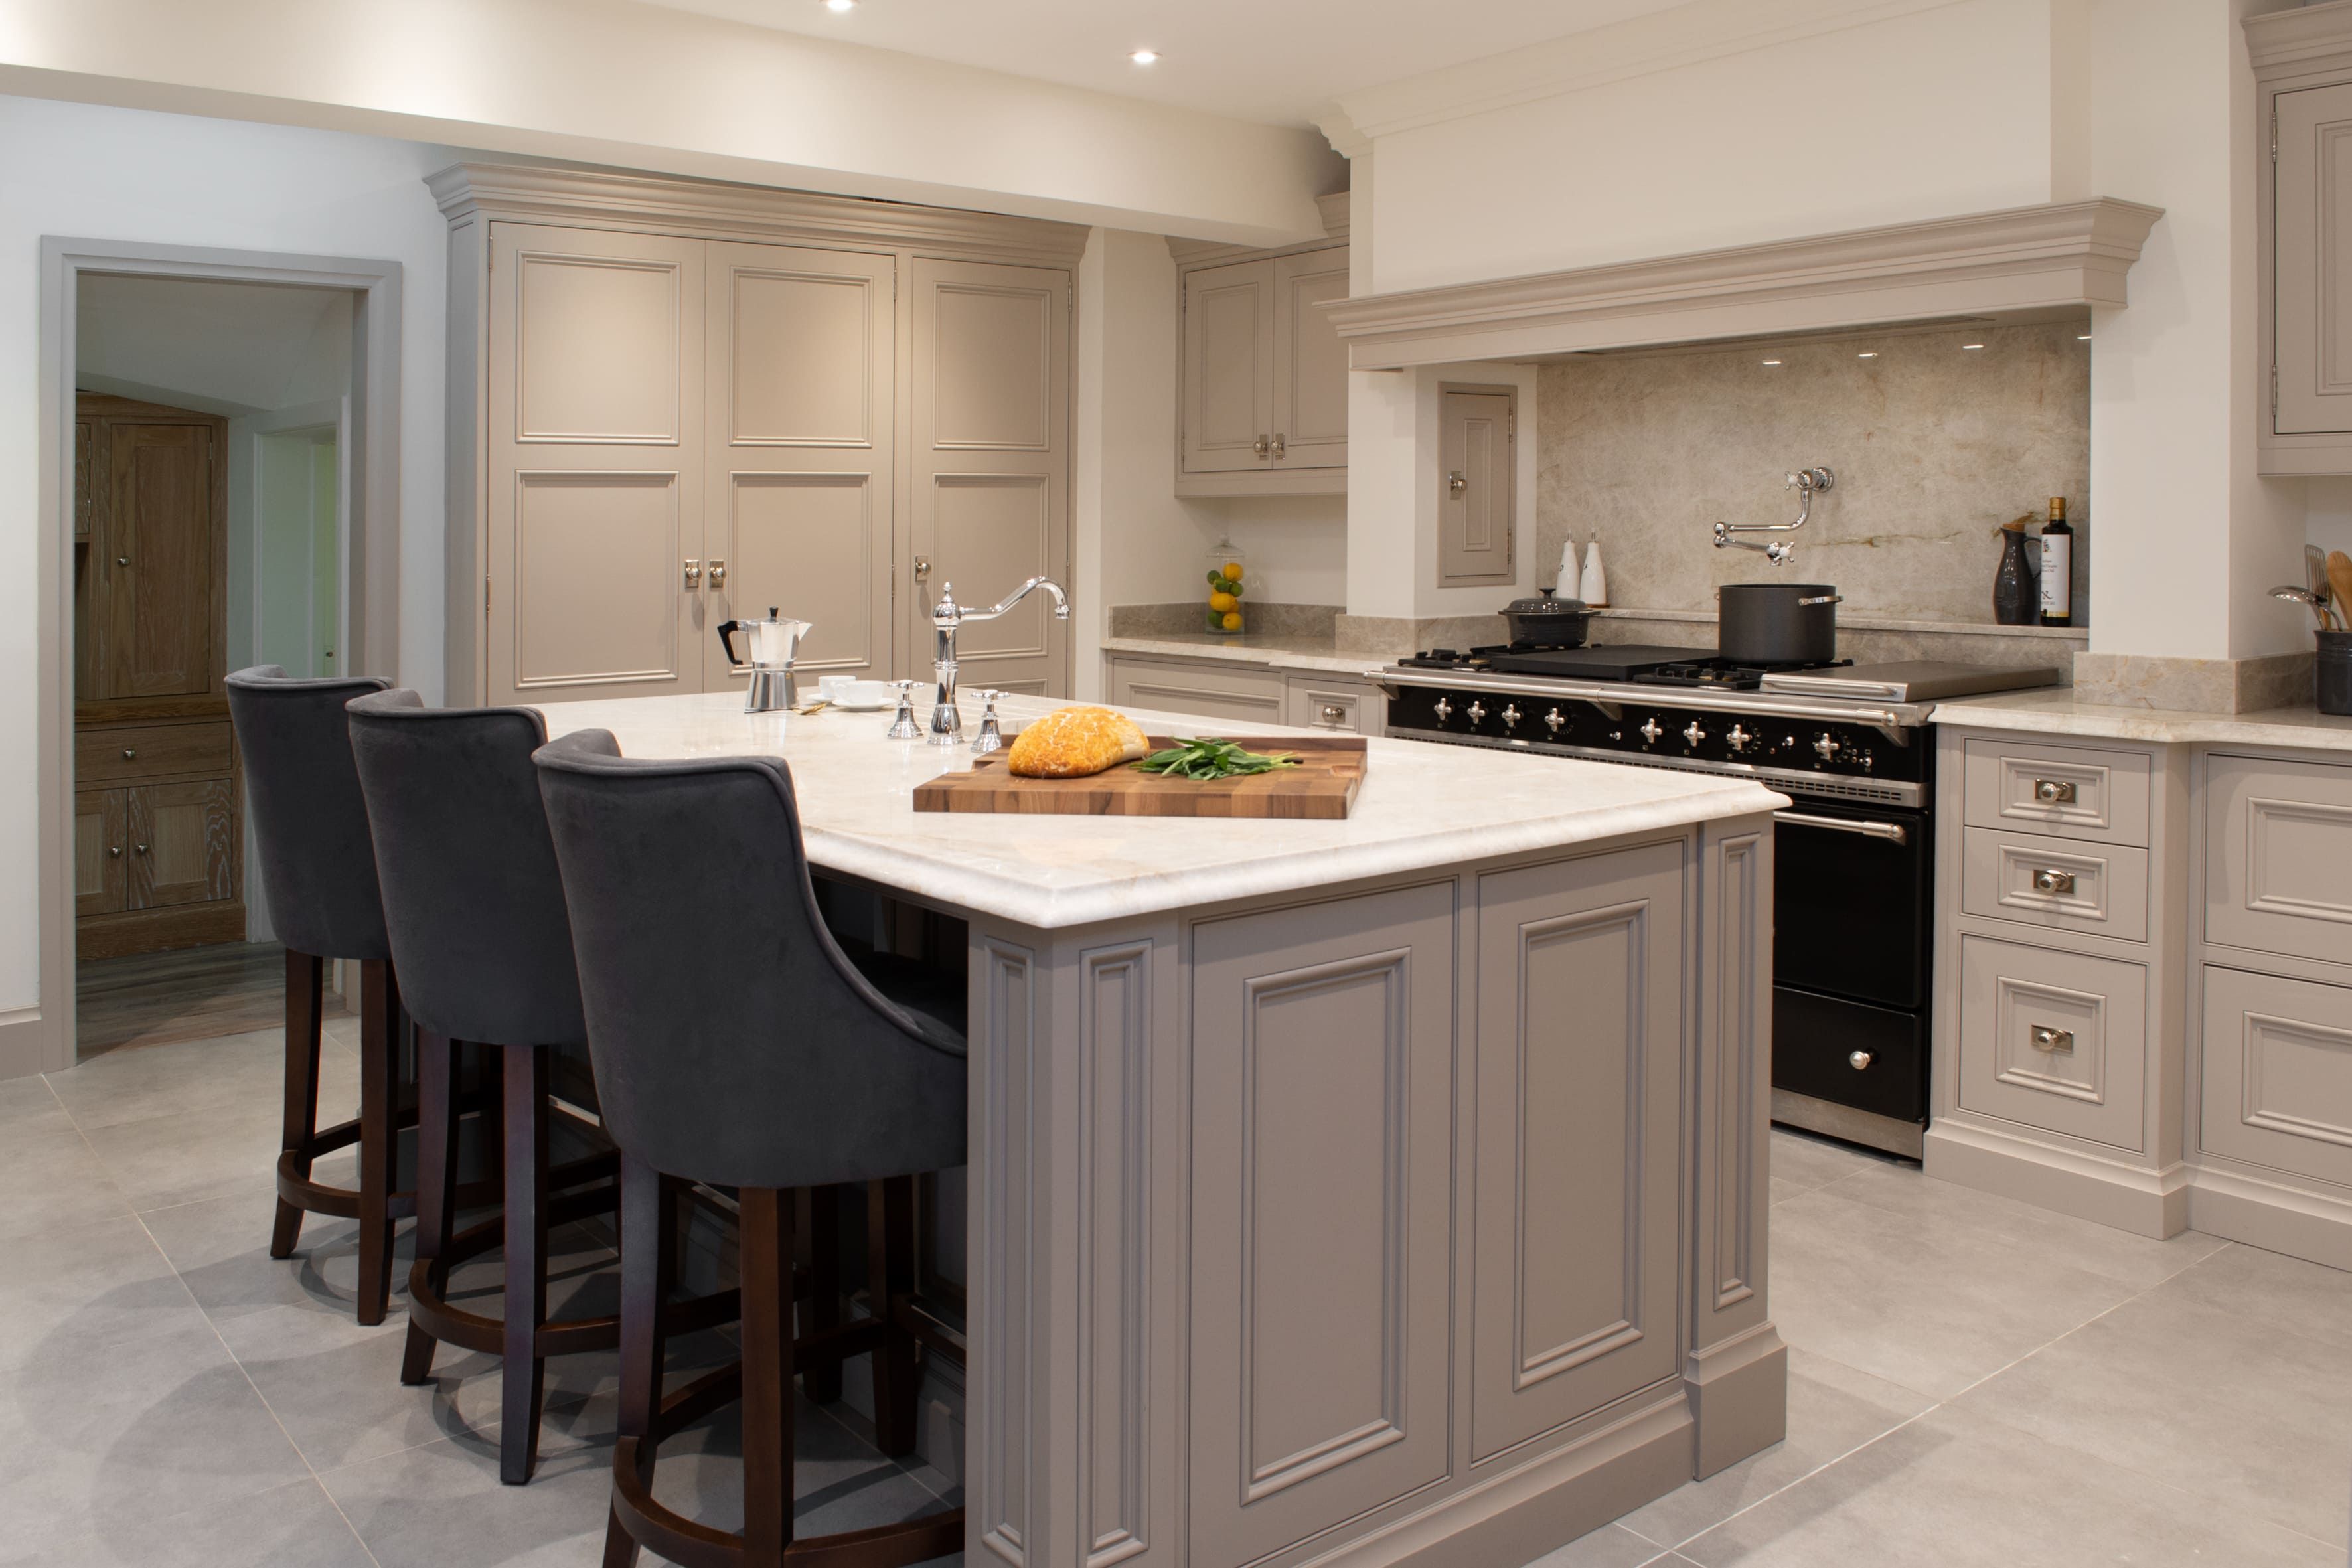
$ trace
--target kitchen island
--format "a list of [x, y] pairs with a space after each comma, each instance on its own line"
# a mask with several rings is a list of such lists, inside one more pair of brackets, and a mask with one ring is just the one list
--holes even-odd
[[[881, 738], [888, 714], [745, 715], [733, 694], [545, 705], [551, 733], [608, 728], [634, 757], [779, 753], [792, 764], [811, 860], [823, 871], [965, 922], [971, 1058], [965, 1560], [1049, 1568], [1413, 1563], [1509, 1568], [1780, 1438], [1786, 1361], [1766, 1300], [1772, 792], [1741, 780], [1374, 739], [1356, 809], [1344, 822], [915, 814], [912, 789], [971, 754]], [[1137, 713], [1151, 733], [1196, 733], [1200, 721]], [[1013, 697], [1002, 704], [1009, 727], [1053, 704]]]

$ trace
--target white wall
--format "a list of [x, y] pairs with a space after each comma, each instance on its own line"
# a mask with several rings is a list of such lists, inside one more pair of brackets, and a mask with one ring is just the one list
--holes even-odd
[[440, 690], [445, 226], [420, 178], [451, 159], [446, 150], [365, 137], [0, 97], [0, 363], [13, 368], [0, 379], [0, 1016], [38, 1005], [36, 835], [37, 529], [56, 524], [37, 512], [37, 241], [52, 235], [394, 259], [404, 264], [401, 410], [402, 572], [399, 678], [437, 699]]

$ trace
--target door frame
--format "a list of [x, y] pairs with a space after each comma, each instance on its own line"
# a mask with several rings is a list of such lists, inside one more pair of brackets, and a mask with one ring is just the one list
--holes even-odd
[[350, 290], [354, 296], [351, 477], [347, 515], [348, 645], [357, 649], [356, 669], [391, 674], [398, 669], [400, 350], [403, 269], [396, 261], [45, 236], [40, 246], [37, 482], [40, 527], [37, 550], [37, 816], [38, 1000], [32, 1008], [0, 1015], [0, 1079], [70, 1068], [77, 1058], [72, 889], [68, 866], [74, 802], [71, 658], [72, 438], [75, 401], [78, 283], [84, 273], [165, 277]]

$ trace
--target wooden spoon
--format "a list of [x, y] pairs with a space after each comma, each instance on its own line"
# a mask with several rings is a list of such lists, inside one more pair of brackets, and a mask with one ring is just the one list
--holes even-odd
[[2328, 579], [2339, 614], [2352, 619], [2352, 556], [2341, 551], [2331, 552], [2327, 560]]

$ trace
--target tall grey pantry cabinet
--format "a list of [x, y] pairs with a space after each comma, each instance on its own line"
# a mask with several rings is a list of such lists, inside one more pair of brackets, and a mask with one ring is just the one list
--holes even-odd
[[[1030, 575], [1069, 573], [1073, 275], [1087, 230], [1070, 224], [657, 177], [460, 163], [427, 181], [450, 225], [446, 671], [451, 701], [540, 702], [722, 690], [742, 684], [715, 635], [723, 620], [781, 613], [814, 623], [799, 667], [810, 675], [913, 676], [929, 668], [928, 608], [950, 580], [966, 603], [992, 602]], [[1069, 630], [1034, 599], [1000, 620], [970, 627], [960, 647], [965, 684], [1063, 695], [1070, 687]]]

